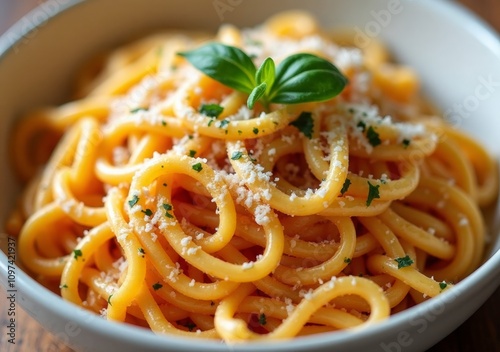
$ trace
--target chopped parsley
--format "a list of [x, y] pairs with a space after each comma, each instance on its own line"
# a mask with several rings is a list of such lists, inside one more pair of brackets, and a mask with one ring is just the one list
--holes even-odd
[[142, 214], [143, 213], [147, 216], [151, 217], [153, 214], [152, 210], [148, 208], [149, 209], [141, 210]]
[[221, 120], [220, 123], [220, 128], [225, 128], [230, 122], [229, 120], [225, 119], [223, 120]]
[[110, 294], [107, 300], [107, 303], [111, 306], [112, 306], [111, 299], [113, 295], [112, 293], [111, 296]]
[[443, 290], [449, 285], [444, 281], [442, 282], [440, 282], [439, 285], [440, 289]]
[[373, 200], [377, 198], [380, 198], [379, 189], [380, 185], [372, 185], [368, 180], [367, 182], [369, 187], [368, 196], [366, 202], [366, 206], [370, 206]]
[[197, 151], [195, 150], [189, 150], [189, 155], [190, 157], [194, 157], [196, 155]]
[[145, 251], [142, 247], [138, 249], [138, 252], [140, 256], [144, 258], [145, 252]]
[[364, 121], [359, 121], [357, 125], [358, 128], [363, 132], [365, 132], [366, 128], [366, 125]]
[[341, 192], [340, 190], [341, 195], [344, 195], [348, 190], [351, 184], [351, 180], [346, 178], [342, 187]]
[[266, 325], [267, 321], [267, 318], [265, 314], [263, 313], [262, 312], [259, 316], [258, 320], [260, 325]]
[[171, 213], [167, 212], [166, 211], [165, 216], [168, 218], [173, 218], [174, 217]]
[[146, 111], [149, 109], [142, 107], [138, 107], [133, 109], [132, 110], [131, 108], [130, 113], [136, 113], [142, 111]]
[[67, 288], [69, 287], [65, 284], [61, 284], [63, 285], [59, 285], [59, 288], [63, 289], [61, 288]]
[[138, 203], [139, 199], [140, 198], [136, 195], [134, 195], [128, 202], [129, 206], [132, 207]]
[[238, 160], [243, 156], [243, 152], [239, 151], [234, 151], [232, 154], [231, 159], [234, 160]]
[[253, 155], [252, 151], [249, 151], [248, 157], [251, 162], [255, 164], [257, 161], [257, 159], [253, 158], [253, 156], [251, 155]]
[[190, 330], [188, 331], [193, 331], [196, 326], [197, 325], [192, 322], [188, 322], [186, 325], [186, 327]]
[[224, 108], [221, 106], [217, 104], [202, 104], [199, 109], [199, 112], [207, 116], [214, 118], [216, 118], [223, 112]]
[[171, 211], [173, 208], [171, 204], [164, 203], [162, 206], [165, 210], [166, 211], [165, 216], [169, 218], [173, 218], [173, 215], [168, 211]]
[[374, 147], [375, 147], [381, 144], [381, 140], [378, 133], [374, 130], [376, 129], [372, 127], [374, 126], [370, 126], [367, 130], [366, 132], [366, 136], [370, 144]]
[[404, 147], [404, 148], [408, 148], [411, 142], [409, 139], [403, 139], [402, 143]]
[[73, 250], [73, 256], [75, 260], [76, 260], [83, 255], [81, 250], [80, 249], [77, 249]]
[[160, 283], [158, 282], [154, 284], [153, 283], [152, 288], [156, 291], [162, 288], [164, 286]]
[[259, 129], [255, 127], [254, 127], [252, 131], [253, 131], [253, 133], [257, 135], [259, 133]]
[[398, 263], [398, 269], [399, 269], [410, 266], [415, 262], [407, 255], [404, 257], [397, 258], [393, 259]]
[[167, 126], [167, 122], [164, 120], [161, 121], [162, 126]]
[[351, 261], [351, 258], [345, 257], [344, 259], [344, 263], [348, 263], [347, 264], [351, 263], [352, 259]]
[[192, 169], [198, 172], [200, 172], [203, 168], [202, 164], [201, 163], [197, 163], [193, 165], [192, 164]]
[[312, 113], [310, 112], [302, 112], [297, 119], [289, 124], [295, 127], [300, 131], [309, 139], [311, 140], [314, 127], [314, 122], [312, 118]]

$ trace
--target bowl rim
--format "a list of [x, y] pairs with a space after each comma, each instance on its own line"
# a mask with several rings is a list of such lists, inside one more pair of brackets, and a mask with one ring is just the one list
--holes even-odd
[[[452, 288], [429, 300], [392, 316], [387, 320], [363, 330], [350, 330], [337, 333], [322, 334], [322, 339], [318, 339], [313, 336], [300, 337], [283, 343], [264, 341], [253, 342], [249, 344], [232, 346], [231, 350], [249, 351], [258, 348], [272, 347], [276, 351], [297, 351], [305, 348], [333, 346], [354, 335], [359, 340], [383, 334], [397, 327], [401, 327], [408, 322], [416, 310], [431, 311], [451, 303], [464, 292], [471, 291], [470, 286], [477, 292], [492, 284], [497, 288], [500, 284], [500, 249], [498, 249], [473, 272]], [[79, 317], [90, 316], [95, 317], [89, 322], [78, 322], [89, 331], [96, 334], [106, 334], [130, 341], [140, 341], [144, 348], [172, 347], [179, 350], [188, 351], [194, 348], [202, 348], [213, 351], [219, 351], [223, 345], [218, 341], [203, 339], [188, 339], [174, 335], [157, 335], [150, 331], [126, 324], [107, 321], [92, 313], [63, 299], [40, 284], [16, 265], [16, 287], [23, 297], [27, 297], [37, 305], [44, 306], [65, 321], [78, 321]], [[466, 29], [500, 58], [500, 36], [487, 22], [461, 5], [450, 0], [422, 0], [422, 6], [428, 6], [450, 20], [468, 24]], [[22, 17], [0, 36], [0, 63], [15, 47], [27, 35], [55, 17], [85, 2], [85, 0], [60, 0], [58, 9], [44, 19], [33, 21], [23, 28]], [[7, 255], [0, 249], [0, 283], [7, 290]], [[24, 16], [34, 15], [44, 4], [40, 4]], [[500, 227], [495, 224], [495, 232]], [[76, 320], [75, 309], [78, 311]], [[500, 219], [494, 219], [496, 224]]]
[[[387, 320], [363, 329], [355, 329], [325, 334], [321, 334], [322, 339], [312, 336], [299, 337], [279, 344], [274, 341], [259, 341], [232, 346], [231, 351], [248, 351], [258, 348], [273, 347], [273, 351], [298, 351], [312, 346], [323, 347], [339, 344], [353, 335], [359, 340], [376, 336], [384, 336], [384, 333], [396, 328], [400, 330], [405, 328], [416, 312], [438, 312], [458, 298], [466, 302], [469, 298], [462, 295], [470, 291], [478, 292], [492, 284], [487, 278], [496, 279], [496, 286], [500, 285], [500, 250], [498, 250], [482, 265], [470, 275], [450, 289], [433, 298], [392, 316]], [[187, 351], [193, 348], [202, 348], [208, 351], [219, 351], [221, 347], [220, 341], [205, 339], [189, 339], [174, 335], [158, 335], [149, 330], [126, 324], [108, 321], [91, 312], [64, 300], [58, 295], [45, 288], [16, 265], [16, 288], [21, 295], [29, 299], [38, 305], [48, 307], [56, 316], [60, 317], [65, 321], [78, 323], [89, 331], [98, 335], [104, 333], [131, 341], [140, 341], [144, 349], [165, 346]], [[0, 280], [3, 286], [6, 280], [7, 258], [3, 251], [0, 251], [0, 264], [2, 280]]]
[[[51, 13], [44, 12], [47, 16], [44, 18], [38, 18], [37, 14], [44, 8], [44, 3], [42, 2], [37, 5], [12, 24], [5, 32], [0, 34], [0, 61], [19, 45], [23, 38], [28, 37], [30, 33], [42, 27], [55, 17], [57, 17], [66, 11], [76, 6], [85, 2], [85, 0], [56, 0], [59, 7]], [[25, 18], [29, 18], [32, 19], [24, 23]]]

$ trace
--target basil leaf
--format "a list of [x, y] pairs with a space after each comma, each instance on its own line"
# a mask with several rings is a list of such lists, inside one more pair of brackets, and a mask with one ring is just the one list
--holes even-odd
[[247, 105], [249, 109], [253, 109], [254, 106], [256, 102], [262, 98], [265, 94], [267, 89], [267, 82], [263, 82], [253, 89], [247, 100]]
[[288, 104], [327, 100], [339, 94], [344, 88], [347, 83], [347, 79], [342, 74], [333, 64], [326, 60], [311, 54], [305, 53], [299, 53], [285, 58], [278, 66], [276, 70], [276, 78], [274, 83], [270, 90], [269, 97], [269, 101], [279, 103]]
[[266, 110], [271, 102], [289, 104], [327, 100], [339, 94], [347, 84], [347, 80], [333, 64], [326, 60], [308, 53], [299, 53], [286, 58], [276, 67], [272, 58], [267, 58], [257, 70], [251, 57], [238, 48], [218, 43], [209, 43], [194, 50], [178, 53], [178, 55], [185, 57], [193, 66], [215, 80], [231, 88], [249, 95], [247, 102], [248, 107], [252, 109], [257, 101], [261, 100]]
[[255, 81], [256, 67], [252, 60], [248, 55], [238, 48], [217, 43], [208, 43], [196, 49], [185, 52], [179, 52], [178, 55], [185, 57], [190, 63], [205, 74], [219, 82], [231, 88], [245, 93], [250, 94], [256, 85]]
[[267, 84], [267, 89], [266, 93], [269, 91], [273, 84], [275, 80], [275, 64], [272, 58], [268, 57], [264, 61], [258, 69], [255, 76], [256, 80], [256, 84], [259, 85], [264, 82]]

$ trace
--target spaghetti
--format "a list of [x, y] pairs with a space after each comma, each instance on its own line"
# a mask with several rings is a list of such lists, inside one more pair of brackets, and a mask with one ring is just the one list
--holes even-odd
[[[7, 232], [18, 237], [19, 254], [26, 269], [43, 284], [67, 300], [111, 319], [150, 328], [157, 333], [220, 339], [231, 342], [259, 339], [291, 338], [302, 335], [366, 327], [439, 294], [472, 272], [480, 264], [485, 242], [485, 227], [480, 208], [490, 205], [498, 192], [495, 162], [479, 144], [437, 117], [419, 95], [417, 75], [409, 68], [390, 62], [383, 46], [375, 42], [357, 49], [348, 35], [326, 33], [307, 13], [291, 12], [276, 15], [257, 28], [241, 30], [226, 24], [214, 38], [200, 33], [173, 32], [152, 36], [118, 49], [90, 63], [80, 74], [75, 100], [65, 105], [37, 110], [18, 123], [13, 135], [14, 165], [27, 186], [7, 225]], [[322, 102], [245, 106], [247, 95], [231, 89], [200, 72], [176, 53], [198, 46], [210, 39], [243, 49], [258, 63], [271, 56], [278, 62], [296, 52], [308, 52], [333, 62], [350, 81], [339, 96]], [[208, 103], [221, 109], [219, 116], [206, 116], [201, 108]], [[310, 119], [307, 132], [296, 120], [305, 111]]]

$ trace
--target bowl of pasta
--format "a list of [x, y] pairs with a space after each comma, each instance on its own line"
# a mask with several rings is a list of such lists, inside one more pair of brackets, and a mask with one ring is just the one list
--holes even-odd
[[123, 0], [117, 9], [115, 1], [52, 1], [41, 4], [0, 38], [1, 145], [1, 283], [20, 305], [47, 329], [77, 351], [256, 351], [353, 351], [423, 351], [438, 342], [477, 310], [500, 284], [500, 249], [497, 164], [500, 152], [496, 134], [500, 107], [500, 43], [492, 30], [457, 5], [447, 1], [309, 1], [145, 1]]

